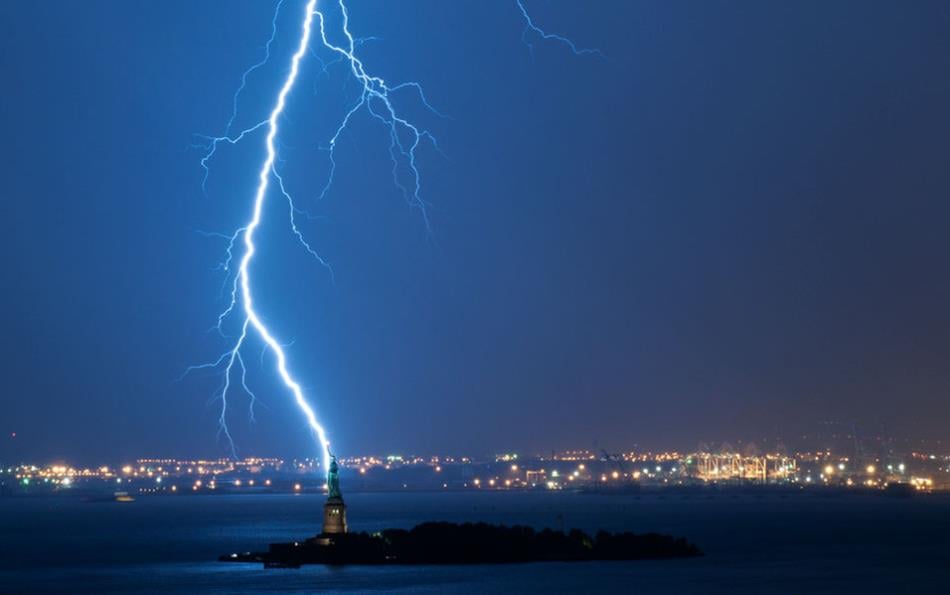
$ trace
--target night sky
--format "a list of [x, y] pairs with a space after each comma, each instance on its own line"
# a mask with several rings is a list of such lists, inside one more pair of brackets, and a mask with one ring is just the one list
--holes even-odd
[[[523, 21], [513, 0], [351, 1], [351, 28], [357, 36], [377, 36], [360, 48], [368, 69], [392, 83], [417, 80], [446, 120], [423, 110], [410, 92], [397, 105], [438, 137], [444, 156], [426, 146], [418, 159], [433, 233], [392, 184], [386, 129], [363, 113], [339, 142], [335, 186], [318, 202], [330, 166], [323, 147], [358, 90], [342, 64], [321, 70], [309, 57], [282, 122], [281, 159], [288, 186], [317, 218], [300, 224], [316, 249], [334, 265], [334, 280], [299, 247], [288, 232], [286, 205], [271, 194], [253, 270], [258, 307], [280, 340], [340, 454], [545, 452], [557, 448], [693, 448], [700, 442], [799, 436], [827, 420], [902, 436], [947, 439], [950, 383], [950, 5], [943, 1], [525, 2], [539, 24], [605, 54], [574, 56], [564, 45], [534, 39], [533, 53], [522, 41]], [[0, 3], [2, 161], [0, 458], [106, 461], [135, 456], [227, 455], [227, 443], [216, 435], [218, 375], [202, 373], [174, 382], [188, 365], [216, 359], [228, 343], [209, 329], [226, 303], [219, 270], [226, 243], [196, 231], [229, 233], [247, 218], [264, 145], [261, 136], [215, 157], [205, 193], [194, 134], [221, 134], [243, 71], [261, 57], [275, 5], [268, 2], [6, 2]], [[246, 350], [250, 383], [262, 402], [251, 424], [246, 395], [231, 393], [229, 421], [240, 455], [312, 456], [317, 449], [289, 394], [274, 383], [273, 360], [253, 341]], [[250, 77], [239, 107], [239, 127], [266, 117], [297, 37], [301, 3], [286, 0], [272, 61]]]

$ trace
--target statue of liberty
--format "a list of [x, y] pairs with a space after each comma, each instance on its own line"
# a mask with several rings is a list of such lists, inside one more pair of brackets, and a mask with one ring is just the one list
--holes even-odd
[[339, 467], [335, 455], [330, 453], [331, 460], [327, 475], [328, 498], [324, 506], [323, 530], [322, 536], [347, 533], [346, 515], [346, 508], [339, 485]]
[[329, 467], [327, 479], [328, 489], [328, 499], [332, 500], [337, 499], [342, 500], [342, 496], [339, 485], [339, 467], [335, 455], [331, 454], [331, 462]]

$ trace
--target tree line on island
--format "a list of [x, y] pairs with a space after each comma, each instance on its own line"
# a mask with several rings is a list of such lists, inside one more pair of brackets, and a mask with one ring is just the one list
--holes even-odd
[[629, 532], [614, 533], [600, 531], [592, 536], [576, 529], [565, 532], [548, 529], [538, 530], [525, 526], [507, 526], [473, 523], [425, 522], [411, 529], [388, 529], [372, 534], [361, 532], [335, 535], [329, 543], [320, 536], [303, 542], [272, 544], [267, 553], [221, 556], [224, 561], [262, 562], [269, 566], [297, 566], [303, 564], [443, 564], [510, 563], [549, 561], [631, 560], [684, 558], [702, 555], [698, 547], [684, 539], [655, 533], [636, 534]]

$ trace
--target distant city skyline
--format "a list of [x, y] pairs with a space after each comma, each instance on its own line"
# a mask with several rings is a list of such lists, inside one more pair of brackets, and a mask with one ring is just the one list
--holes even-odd
[[851, 489], [875, 492], [890, 489], [944, 492], [950, 489], [950, 454], [839, 452], [830, 449], [806, 452], [766, 452], [725, 447], [682, 452], [617, 452], [579, 450], [552, 452], [549, 457], [507, 453], [486, 457], [421, 456], [392, 454], [342, 457], [331, 462], [332, 483], [323, 470], [322, 456], [298, 461], [263, 456], [238, 459], [199, 459], [147, 458], [115, 464], [73, 465], [69, 463], [0, 465], [0, 493], [42, 494], [126, 489], [145, 495], [236, 492], [312, 492], [334, 486], [336, 498], [340, 498], [339, 477], [343, 476], [352, 490], [545, 489], [549, 490], [602, 488], [659, 489], [676, 486], [696, 488], [742, 486]]
[[[832, 451], [838, 454], [854, 454], [857, 450], [864, 456], [909, 456], [916, 452], [950, 457], [950, 443], [938, 440], [870, 434], [854, 436], [846, 425], [840, 424], [841, 432], [816, 433], [785, 437], [763, 437], [756, 439], [731, 438], [719, 439], [697, 439], [690, 443], [675, 445], [652, 444], [632, 441], [614, 444], [603, 444], [596, 440], [586, 444], [561, 444], [539, 449], [526, 449], [512, 448], [509, 443], [501, 443], [497, 447], [478, 450], [439, 449], [428, 451], [412, 450], [395, 446], [385, 449], [338, 452], [342, 460], [370, 456], [383, 458], [390, 456], [431, 458], [447, 457], [485, 460], [512, 453], [525, 457], [540, 457], [563, 456], [567, 453], [584, 452], [599, 457], [622, 453], [654, 453], [673, 452], [684, 453], [698, 451], [718, 452], [725, 451], [749, 454], [772, 453], [790, 454], [808, 452]], [[31, 449], [18, 438], [8, 437], [0, 446], [0, 464], [40, 463], [51, 464], [57, 461], [96, 466], [134, 460], [189, 459], [231, 460], [230, 453], [208, 452], [175, 453], [171, 447], [159, 452], [138, 453], [117, 451], [103, 457], [91, 458], [74, 451], [43, 455], [44, 448]], [[239, 453], [238, 460], [246, 458], [277, 458], [291, 460], [315, 460], [319, 458], [309, 454], [279, 454], [273, 450], [267, 451]]]

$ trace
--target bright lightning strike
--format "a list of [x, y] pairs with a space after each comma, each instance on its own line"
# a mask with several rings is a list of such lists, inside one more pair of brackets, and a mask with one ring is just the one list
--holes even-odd
[[[218, 426], [235, 454], [234, 442], [227, 425], [228, 395], [236, 383], [251, 397], [251, 419], [256, 397], [247, 384], [247, 370], [241, 353], [251, 330], [275, 354], [278, 374], [306, 419], [320, 446], [324, 471], [329, 468], [329, 443], [324, 428], [319, 422], [299, 383], [289, 372], [285, 350], [262, 321], [254, 306], [250, 268], [256, 249], [254, 235], [261, 223], [263, 209], [272, 177], [277, 188], [288, 203], [290, 228], [296, 239], [310, 255], [332, 272], [330, 266], [308, 242], [297, 226], [295, 216], [305, 212], [297, 207], [279, 172], [276, 141], [287, 98], [294, 88], [302, 60], [309, 50], [320, 61], [322, 73], [328, 74], [328, 67], [339, 62], [345, 63], [352, 77], [359, 83], [360, 93], [335, 130], [326, 147], [330, 163], [329, 176], [319, 196], [324, 198], [332, 185], [336, 165], [335, 146], [355, 115], [363, 108], [373, 118], [383, 123], [389, 137], [393, 182], [410, 205], [419, 209], [427, 228], [430, 229], [426, 205], [421, 196], [421, 177], [417, 163], [418, 148], [426, 140], [438, 151], [438, 146], [433, 135], [400, 115], [391, 100], [391, 94], [404, 90], [414, 90], [425, 107], [438, 116], [442, 115], [432, 107], [418, 82], [408, 82], [390, 86], [381, 78], [369, 74], [355, 50], [366, 40], [355, 38], [349, 30], [349, 15], [343, 0], [337, 2], [342, 21], [342, 31], [346, 41], [342, 46], [329, 42], [324, 14], [317, 10], [317, 0], [307, 0], [298, 47], [291, 59], [290, 68], [268, 117], [235, 134], [231, 130], [237, 115], [238, 96], [246, 87], [249, 75], [270, 60], [270, 48], [277, 34], [277, 17], [284, 0], [279, 0], [272, 23], [271, 36], [265, 47], [265, 57], [245, 71], [233, 99], [232, 113], [223, 137], [203, 137], [205, 153], [200, 162], [204, 170], [203, 189], [209, 173], [209, 165], [219, 146], [237, 144], [255, 133], [266, 131], [265, 143], [266, 155], [260, 167], [250, 220], [231, 234], [205, 233], [227, 240], [226, 259], [220, 266], [232, 280], [229, 306], [218, 316], [215, 328], [224, 336], [223, 325], [236, 311], [243, 314], [241, 331], [230, 349], [213, 362], [190, 367], [184, 373], [200, 369], [223, 369], [223, 384], [216, 396], [222, 400]], [[319, 39], [323, 48], [336, 57], [332, 62], [324, 62], [310, 47], [315, 18], [319, 20]], [[412, 181], [408, 186], [401, 181], [406, 174]], [[231, 277], [235, 261], [238, 268]]]
[[[345, 42], [340, 45], [331, 42], [327, 34], [325, 13], [317, 10], [317, 0], [307, 0], [298, 45], [291, 58], [289, 71], [280, 88], [269, 116], [235, 134], [231, 131], [237, 116], [238, 97], [247, 86], [249, 75], [271, 59], [271, 47], [277, 36], [279, 14], [285, 0], [279, 0], [272, 20], [271, 35], [264, 48], [264, 57], [245, 71], [232, 100], [232, 111], [223, 136], [202, 136], [205, 152], [200, 163], [204, 171], [202, 189], [210, 172], [209, 164], [220, 146], [237, 144], [260, 132], [266, 131], [265, 142], [266, 155], [260, 166], [250, 219], [231, 234], [205, 233], [227, 240], [226, 258], [221, 267], [232, 282], [229, 306], [218, 316], [215, 328], [224, 336], [223, 325], [236, 312], [242, 312], [241, 330], [231, 348], [214, 361], [190, 367], [186, 371], [223, 368], [223, 384], [216, 396], [221, 399], [219, 426], [235, 455], [234, 443], [227, 425], [228, 395], [235, 382], [250, 396], [250, 416], [253, 421], [256, 396], [247, 383], [247, 369], [241, 352], [251, 331], [275, 354], [278, 374], [306, 419], [320, 446], [323, 469], [328, 471], [330, 456], [327, 435], [298, 382], [289, 371], [284, 348], [265, 325], [254, 307], [250, 267], [257, 248], [253, 236], [262, 223], [262, 213], [272, 178], [288, 205], [290, 228], [296, 239], [310, 255], [332, 273], [330, 266], [305, 238], [296, 223], [296, 215], [307, 213], [296, 205], [279, 172], [276, 142], [287, 99], [296, 84], [302, 60], [309, 51], [320, 63], [322, 73], [329, 75], [329, 66], [344, 63], [358, 84], [360, 92], [323, 148], [329, 156], [329, 174], [318, 197], [325, 198], [334, 181], [337, 144], [356, 114], [363, 110], [374, 119], [382, 123], [389, 137], [392, 180], [409, 205], [419, 209], [427, 229], [431, 232], [427, 204], [422, 197], [421, 177], [417, 161], [419, 148], [426, 142], [439, 152], [438, 142], [430, 132], [400, 115], [392, 100], [396, 93], [407, 91], [414, 93], [426, 109], [440, 117], [445, 117], [430, 104], [420, 84], [412, 81], [389, 85], [384, 79], [369, 73], [356, 52], [363, 42], [375, 38], [355, 38], [349, 28], [349, 14], [343, 0], [337, 0]], [[544, 31], [534, 23], [521, 0], [515, 1], [526, 23], [522, 40], [534, 51], [527, 38], [532, 32], [545, 40], [554, 40], [568, 46], [575, 55], [602, 54], [598, 49], [580, 48], [570, 39]], [[333, 61], [323, 61], [310, 45], [315, 19], [319, 22], [319, 39], [322, 49], [333, 55]], [[231, 273], [237, 261], [237, 270]]]
[[[187, 371], [202, 368], [216, 368], [224, 364], [224, 384], [219, 394], [222, 401], [219, 425], [234, 452], [234, 444], [226, 423], [227, 398], [235, 365], [240, 368], [240, 384], [251, 397], [253, 409], [254, 393], [247, 387], [246, 370], [241, 351], [251, 329], [276, 356], [277, 371], [283, 383], [291, 392], [297, 405], [305, 417], [319, 444], [324, 472], [328, 470], [330, 461], [329, 444], [325, 429], [319, 422], [299, 383], [290, 373], [283, 347], [264, 324], [254, 306], [250, 272], [250, 265], [256, 251], [254, 235], [262, 220], [262, 213], [271, 178], [276, 178], [283, 195], [289, 200], [291, 212], [291, 226], [298, 239], [314, 257], [324, 262], [304, 239], [293, 219], [296, 209], [291, 198], [283, 188], [283, 181], [276, 171], [276, 140], [279, 130], [279, 121], [284, 111], [287, 99], [297, 79], [301, 61], [308, 49], [316, 7], [316, 0], [307, 0], [299, 43], [292, 57], [288, 74], [277, 94], [276, 100], [268, 118], [234, 136], [209, 138], [208, 152], [201, 161], [207, 175], [208, 163], [220, 143], [225, 142], [235, 144], [259, 129], [266, 129], [266, 156], [261, 165], [250, 220], [230, 237], [224, 269], [228, 272], [233, 263], [234, 251], [239, 240], [243, 241], [243, 251], [234, 280], [229, 307], [219, 316], [217, 326], [220, 331], [223, 320], [232, 313], [240, 302], [244, 316], [241, 332], [231, 349], [214, 362], [192, 367]], [[235, 94], [234, 109], [228, 124], [229, 130], [236, 116], [237, 96], [246, 84], [248, 74], [266, 62], [271, 44], [276, 34], [276, 13], [271, 38], [267, 45], [267, 55], [264, 60], [251, 67], [243, 76], [241, 86]]]

